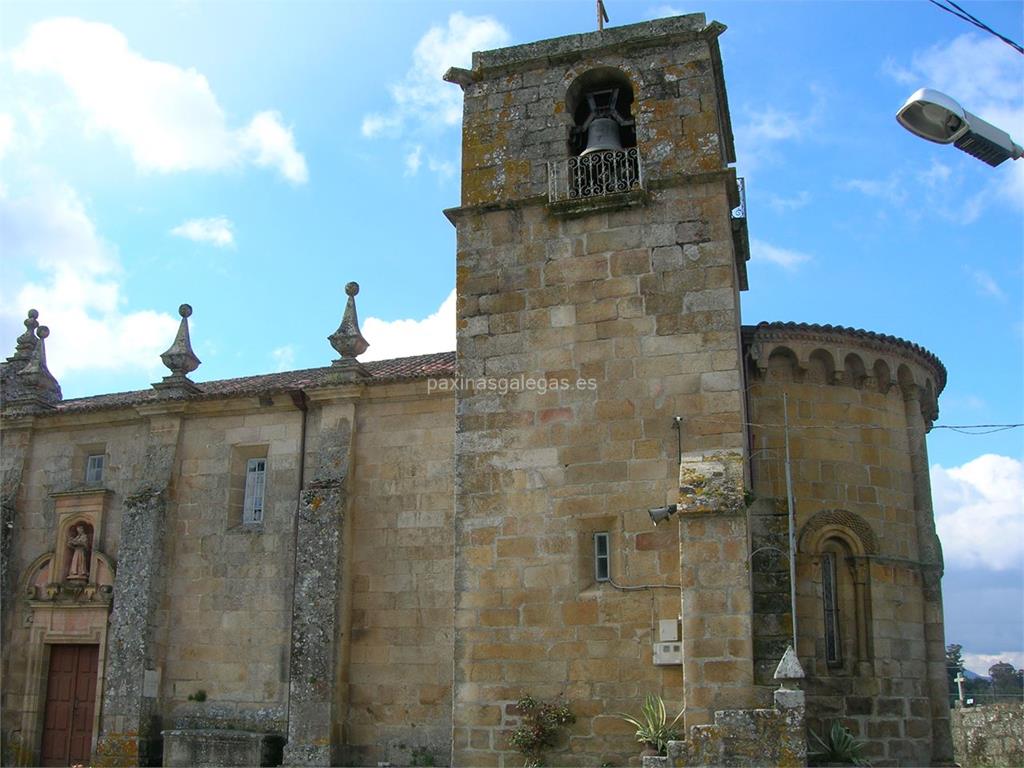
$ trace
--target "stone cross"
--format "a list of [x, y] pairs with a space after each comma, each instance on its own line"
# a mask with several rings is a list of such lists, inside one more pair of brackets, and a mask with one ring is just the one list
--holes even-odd
[[958, 670], [957, 675], [954, 681], [957, 683], [958, 691], [958, 695], [959, 701], [962, 705], [964, 701], [964, 683], [967, 681], [962, 672], [962, 670]]

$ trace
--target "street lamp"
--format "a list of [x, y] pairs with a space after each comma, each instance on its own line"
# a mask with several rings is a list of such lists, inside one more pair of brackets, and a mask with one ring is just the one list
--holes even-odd
[[1024, 149], [1015, 143], [1007, 133], [965, 110], [954, 99], [936, 90], [922, 88], [915, 92], [904, 104], [897, 113], [896, 118], [902, 126], [915, 135], [936, 143], [951, 144], [994, 167], [1009, 159], [1018, 160], [1024, 153]]

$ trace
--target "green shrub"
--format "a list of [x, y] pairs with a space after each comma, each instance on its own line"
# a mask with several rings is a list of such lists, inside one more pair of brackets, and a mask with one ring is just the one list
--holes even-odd
[[517, 702], [516, 706], [522, 717], [522, 724], [513, 731], [509, 738], [510, 745], [526, 757], [525, 768], [537, 768], [543, 765], [543, 751], [554, 745], [560, 728], [575, 722], [575, 717], [563, 702], [545, 702], [526, 695]]
[[809, 755], [810, 760], [818, 764], [838, 764], [860, 766], [871, 766], [870, 761], [862, 755], [863, 743], [859, 741], [840, 722], [833, 722], [826, 741], [815, 733], [811, 732], [811, 736], [822, 749]]
[[660, 755], [666, 754], [668, 741], [679, 739], [679, 732], [676, 726], [682, 716], [682, 711], [669, 723], [667, 719], [666, 708], [661, 696], [649, 692], [646, 697], [639, 716], [635, 717], [621, 712], [618, 716], [636, 728], [636, 741], [646, 744]]

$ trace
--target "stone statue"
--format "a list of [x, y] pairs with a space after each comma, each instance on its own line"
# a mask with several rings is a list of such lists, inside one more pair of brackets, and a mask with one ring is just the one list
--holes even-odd
[[84, 581], [88, 579], [88, 565], [87, 553], [89, 545], [89, 541], [85, 526], [80, 524], [75, 527], [75, 535], [69, 539], [68, 546], [73, 552], [71, 559], [67, 579], [75, 581]]

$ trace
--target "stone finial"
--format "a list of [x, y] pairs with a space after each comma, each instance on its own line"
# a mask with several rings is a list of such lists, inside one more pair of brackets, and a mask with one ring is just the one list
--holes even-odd
[[14, 355], [7, 359], [10, 361], [19, 360], [27, 360], [37, 344], [36, 330], [39, 326], [38, 318], [39, 312], [35, 309], [30, 309], [27, 314], [27, 318], [23, 321], [26, 329], [16, 340], [16, 347]]
[[793, 648], [791, 644], [786, 650], [774, 674], [774, 679], [780, 682], [780, 688], [773, 693], [773, 700], [776, 708], [780, 710], [789, 710], [797, 712], [802, 712], [805, 705], [805, 694], [795, 686], [796, 681], [803, 679], [805, 674]]
[[[25, 361], [25, 365], [16, 371], [13, 382], [5, 372], [4, 381], [6, 398], [10, 403], [31, 406], [51, 407], [62, 399], [62, 393], [58, 382], [48, 369], [46, 360], [45, 341], [49, 334], [49, 328], [37, 324], [38, 313], [33, 309], [25, 323], [27, 330], [18, 340], [18, 349], [7, 365], [8, 370], [16, 368], [11, 363]], [[32, 342], [27, 339], [28, 335], [32, 335]]]
[[790, 681], [800, 680], [805, 678], [805, 673], [800, 664], [793, 647], [789, 644], [776, 669], [773, 677], [784, 685]]
[[355, 302], [355, 297], [359, 291], [359, 285], [355, 282], [349, 282], [345, 287], [345, 291], [348, 297], [342, 320], [338, 328], [328, 339], [335, 350], [340, 354], [340, 358], [331, 365], [348, 370], [359, 376], [369, 376], [368, 372], [355, 358], [365, 352], [369, 344], [360, 332]]
[[197, 369], [201, 362], [192, 349], [190, 338], [188, 320], [192, 313], [192, 307], [187, 304], [181, 304], [178, 311], [181, 318], [179, 328], [173, 343], [160, 357], [164, 365], [171, 371], [170, 375], [165, 377], [161, 382], [153, 384], [154, 388], [173, 394], [191, 394], [201, 390], [188, 378], [188, 374]]

